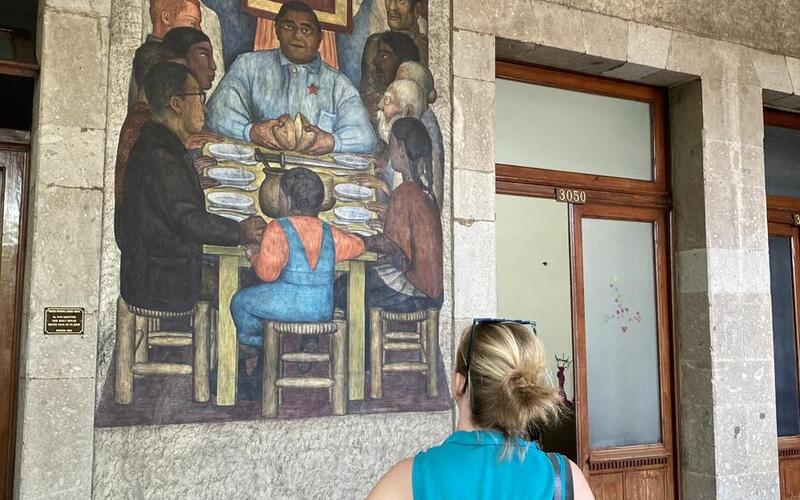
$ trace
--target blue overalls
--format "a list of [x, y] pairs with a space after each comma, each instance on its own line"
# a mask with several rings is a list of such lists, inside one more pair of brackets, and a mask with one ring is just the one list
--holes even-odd
[[287, 237], [289, 250], [288, 262], [276, 281], [257, 285], [241, 290], [234, 295], [231, 305], [231, 313], [237, 328], [237, 335], [240, 343], [253, 346], [263, 346], [263, 321], [268, 320], [287, 322], [315, 322], [330, 321], [333, 314], [333, 286], [335, 266], [335, 249], [332, 233], [328, 223], [322, 221], [323, 233], [320, 255], [315, 269], [311, 269], [301, 240], [293, 225], [288, 218], [277, 219]]

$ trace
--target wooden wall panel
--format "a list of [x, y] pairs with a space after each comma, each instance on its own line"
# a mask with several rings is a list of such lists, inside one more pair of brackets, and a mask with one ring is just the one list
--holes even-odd
[[624, 498], [624, 475], [621, 473], [603, 474], [591, 475], [589, 478], [589, 483], [596, 500], [620, 500]]
[[634, 500], [661, 500], [667, 498], [666, 487], [666, 478], [665, 469], [652, 469], [650, 470], [631, 471], [625, 473], [625, 477], [624, 498]]
[[781, 458], [780, 463], [781, 495], [781, 500], [800, 500], [800, 457], [794, 458]]

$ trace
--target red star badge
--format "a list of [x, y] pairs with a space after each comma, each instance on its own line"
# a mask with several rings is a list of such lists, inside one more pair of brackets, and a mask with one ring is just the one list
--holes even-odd
[[312, 83], [308, 88], [309, 95], [318, 95], [319, 88], [314, 84]]

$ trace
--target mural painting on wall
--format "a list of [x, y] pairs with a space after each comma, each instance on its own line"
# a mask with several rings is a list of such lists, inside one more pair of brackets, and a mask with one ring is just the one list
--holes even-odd
[[[444, 164], [442, 133], [430, 105], [437, 97], [428, 63], [427, 6], [424, 0], [310, 0], [306, 1], [226, 0], [149, 0], [152, 31], [133, 57], [128, 113], [120, 133], [116, 162], [114, 231], [121, 258], [114, 358], [98, 407], [96, 425], [111, 426], [275, 418], [299, 418], [362, 413], [439, 410], [450, 408], [439, 346], [439, 315], [443, 298], [442, 209]], [[200, 30], [203, 9], [219, 14], [221, 47]], [[224, 68], [214, 64], [214, 52], [223, 50]]]

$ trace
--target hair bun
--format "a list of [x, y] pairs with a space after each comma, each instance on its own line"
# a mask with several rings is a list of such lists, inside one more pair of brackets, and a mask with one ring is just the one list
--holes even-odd
[[550, 391], [546, 388], [541, 386], [534, 381], [530, 380], [528, 376], [520, 369], [512, 369], [503, 382], [503, 388], [508, 398], [521, 407], [524, 408], [537, 405]]

